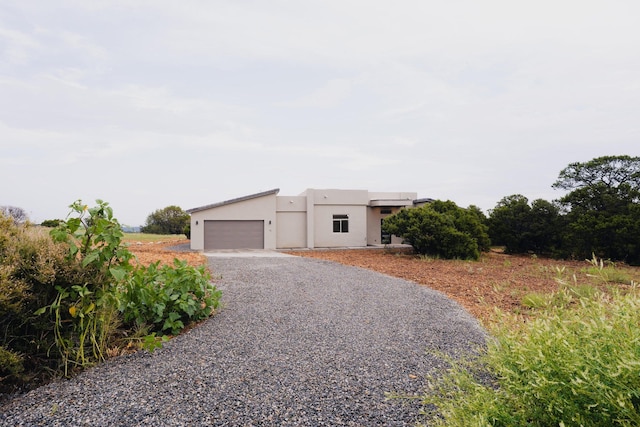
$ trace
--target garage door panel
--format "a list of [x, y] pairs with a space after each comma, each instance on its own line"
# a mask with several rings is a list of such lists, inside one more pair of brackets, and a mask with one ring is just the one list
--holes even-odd
[[264, 249], [264, 221], [260, 220], [208, 220], [204, 222], [204, 250], [219, 249]]

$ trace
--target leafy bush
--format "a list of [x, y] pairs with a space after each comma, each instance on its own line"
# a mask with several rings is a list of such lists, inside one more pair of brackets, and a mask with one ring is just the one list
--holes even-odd
[[134, 269], [129, 262], [132, 255], [121, 242], [123, 237], [123, 232], [108, 203], [98, 200], [98, 205], [90, 209], [79, 200], [70, 206], [76, 217], [70, 218], [51, 231], [52, 239], [68, 248], [67, 261], [78, 263], [81, 269], [80, 281], [68, 281], [55, 286], [57, 296], [45, 306], [41, 307], [35, 314], [47, 314], [52, 323], [56, 346], [61, 356], [66, 376], [70, 366], [84, 367], [98, 361], [104, 360], [107, 347], [114, 334], [118, 321], [113, 299], [113, 293], [118, 280]]
[[159, 263], [154, 263], [147, 267], [140, 267], [122, 284], [118, 296], [119, 308], [123, 315], [125, 324], [139, 327], [145, 325], [151, 325], [154, 332], [168, 331], [172, 334], [177, 334], [183, 329], [186, 321], [198, 321], [209, 317], [218, 306], [221, 293], [211, 284], [209, 273], [202, 267], [198, 268], [190, 267], [185, 262], [175, 259], [173, 267], [165, 266], [159, 267]]
[[[454, 363], [443, 379], [435, 383], [429, 393], [424, 396], [423, 403], [437, 406], [439, 415], [431, 420], [435, 425], [458, 426], [610, 426], [614, 425], [631, 426], [640, 425], [640, 295], [636, 289], [626, 294], [618, 293], [609, 296], [599, 293], [590, 298], [576, 298], [565, 288], [561, 297], [553, 295], [548, 297], [566, 304], [542, 304], [546, 308], [532, 321], [524, 323], [515, 319], [495, 328], [495, 340], [489, 343], [486, 353], [475, 363]], [[481, 381], [472, 373], [480, 370], [490, 373], [495, 381]]]
[[435, 201], [418, 208], [404, 209], [397, 213], [384, 219], [382, 227], [384, 231], [402, 238], [413, 247], [416, 252], [420, 254], [438, 256], [445, 258], [479, 259], [480, 251], [488, 249], [490, 243], [487, 232], [487, 228], [483, 223], [481, 212], [476, 208], [462, 209], [450, 201]]
[[[0, 388], [7, 391], [12, 383], [19, 384], [45, 372], [68, 374], [70, 369], [81, 368], [103, 360], [109, 347], [119, 345], [122, 336], [131, 335], [126, 328], [151, 323], [155, 331], [179, 332], [187, 322], [204, 319], [217, 309], [220, 293], [210, 282], [210, 275], [203, 267], [193, 268], [176, 259], [173, 267], [134, 267], [131, 261], [133, 255], [122, 242], [123, 232], [108, 203], [98, 200], [97, 206], [90, 208], [78, 200], [70, 206], [74, 215], [50, 231], [25, 224], [17, 224], [12, 219], [0, 215], [0, 338]], [[151, 295], [165, 307], [161, 311], [156, 304], [153, 319], [143, 316], [145, 308], [135, 305], [143, 299], [134, 300], [141, 295]], [[155, 348], [165, 340], [154, 333], [141, 339], [142, 346], [149, 349]]]
[[33, 372], [58, 368], [58, 359], [50, 356], [50, 349], [55, 346], [52, 324], [49, 320], [33, 314], [35, 311], [54, 300], [57, 294], [55, 287], [65, 283], [81, 283], [83, 279], [81, 270], [75, 261], [69, 261], [65, 256], [67, 248], [53, 242], [45, 230], [31, 226], [17, 225], [11, 220], [0, 216], [0, 328], [2, 332], [0, 344], [5, 350], [21, 358], [23, 369], [8, 369], [4, 364], [8, 359], [1, 360], [0, 370], [14, 373], [3, 377], [0, 386], [20, 382], [27, 379]]

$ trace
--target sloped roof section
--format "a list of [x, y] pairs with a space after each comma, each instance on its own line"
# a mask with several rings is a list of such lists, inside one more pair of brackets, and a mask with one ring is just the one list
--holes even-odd
[[279, 188], [274, 189], [258, 193], [241, 197], [228, 200], [216, 203], [194, 208], [185, 211], [189, 214], [218, 207], [232, 204], [249, 200], [266, 196], [278, 194], [280, 190]]

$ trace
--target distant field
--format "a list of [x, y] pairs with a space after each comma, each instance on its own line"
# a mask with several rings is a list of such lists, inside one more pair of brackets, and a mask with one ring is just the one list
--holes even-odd
[[174, 235], [147, 234], [147, 233], [124, 233], [124, 242], [144, 242], [173, 241], [186, 240], [186, 236], [184, 234]]

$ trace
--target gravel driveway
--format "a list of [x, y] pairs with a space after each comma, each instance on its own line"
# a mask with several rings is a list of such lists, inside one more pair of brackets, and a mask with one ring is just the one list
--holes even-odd
[[0, 409], [0, 425], [108, 426], [255, 426], [259, 425], [302, 426], [402, 426], [415, 424], [420, 404], [414, 400], [386, 399], [385, 393], [394, 392], [412, 395], [420, 393], [425, 384], [424, 375], [442, 368], [442, 362], [424, 352], [431, 347], [452, 354], [466, 352], [484, 342], [484, 331], [462, 308], [441, 294], [418, 285], [370, 271], [313, 259], [293, 257], [210, 257], [209, 261], [214, 272], [222, 277], [217, 284], [223, 291], [224, 308], [206, 323], [176, 338], [152, 354], [144, 352], [113, 359], [70, 380], [55, 382], [7, 402]]

